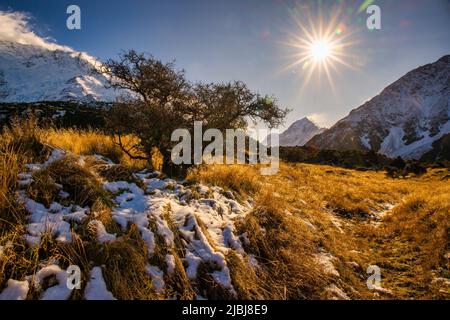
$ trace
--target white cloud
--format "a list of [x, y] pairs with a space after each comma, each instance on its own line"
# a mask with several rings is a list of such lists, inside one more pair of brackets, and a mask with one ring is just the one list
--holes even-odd
[[[80, 53], [67, 46], [60, 45], [52, 41], [48, 38], [43, 38], [35, 33], [30, 26], [31, 15], [23, 12], [12, 12], [0, 11], [0, 41], [5, 41], [17, 43], [24, 45], [32, 45], [44, 48], [45, 49], [53, 51], [58, 50], [68, 52], [74, 55], [78, 55]], [[93, 64], [93, 65], [97, 65], [97, 60], [93, 57], [83, 52], [81, 57]]]
[[41, 37], [34, 33], [29, 26], [30, 16], [22, 12], [10, 12], [0, 11], [0, 40], [13, 42], [28, 45], [33, 45], [42, 47], [51, 50], [74, 51], [70, 47], [59, 45], [47, 39]]

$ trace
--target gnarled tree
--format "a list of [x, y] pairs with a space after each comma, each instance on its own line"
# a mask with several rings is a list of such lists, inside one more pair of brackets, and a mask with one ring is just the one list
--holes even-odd
[[[131, 158], [144, 158], [150, 160], [154, 147], [160, 151], [163, 157], [163, 172], [170, 173], [171, 165], [170, 157], [172, 148], [171, 135], [175, 129], [185, 129], [192, 130], [194, 121], [202, 121], [205, 128], [216, 128], [220, 130], [241, 128], [246, 129], [249, 120], [262, 121], [272, 128], [280, 125], [286, 116], [287, 110], [281, 109], [273, 97], [259, 95], [250, 91], [243, 82], [234, 82], [223, 84], [191, 84], [186, 80], [184, 71], [176, 71], [173, 62], [166, 63], [145, 54], [131, 50], [121, 54], [119, 60], [109, 60], [104, 64], [102, 72], [107, 75], [110, 80], [110, 86], [117, 89], [125, 89], [130, 93], [125, 101], [116, 104], [112, 107], [108, 121], [113, 132], [117, 137], [118, 143]], [[125, 146], [122, 142], [122, 135], [132, 134], [140, 138], [140, 143], [133, 146]]]

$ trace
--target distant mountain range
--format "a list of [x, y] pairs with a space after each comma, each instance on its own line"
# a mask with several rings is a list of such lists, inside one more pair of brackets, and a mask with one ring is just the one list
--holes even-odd
[[[418, 159], [427, 154], [429, 159], [433, 158], [433, 154], [441, 158], [448, 153], [448, 144], [450, 129], [450, 54], [433, 63], [422, 66], [410, 72], [386, 88], [378, 95], [358, 108], [350, 112], [348, 116], [339, 121], [329, 129], [313, 137], [306, 145], [322, 149], [374, 151], [392, 158], [399, 156], [406, 159]], [[434, 148], [440, 149], [433, 152]]]
[[[445, 159], [448, 155], [450, 127], [450, 54], [435, 62], [418, 68], [410, 72], [383, 90], [380, 94], [353, 111], [329, 129], [320, 128], [307, 118], [303, 118], [295, 122], [285, 131], [279, 135], [280, 146], [305, 146], [322, 149], [343, 151], [350, 150], [367, 151], [371, 150], [392, 158], [400, 156], [406, 159], [418, 159], [422, 157], [429, 159]], [[0, 40], [0, 103], [27, 103], [45, 101], [59, 101], [85, 103], [106, 102], [113, 102], [123, 93], [105, 87], [107, 80], [105, 76], [93, 71], [100, 65], [96, 59], [86, 54], [61, 46], [53, 50], [43, 46], [22, 44], [9, 41]], [[270, 141], [270, 135], [264, 142]]]

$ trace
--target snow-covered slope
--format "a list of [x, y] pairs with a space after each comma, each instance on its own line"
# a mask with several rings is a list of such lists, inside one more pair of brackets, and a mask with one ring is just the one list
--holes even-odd
[[[320, 128], [306, 117], [305, 117], [295, 122], [285, 131], [279, 135], [279, 146], [303, 146], [307, 142], [313, 137], [318, 134], [322, 133], [326, 129]], [[265, 143], [270, 142], [271, 136], [266, 138]]]
[[49, 101], [65, 101], [94, 102], [99, 101], [110, 102], [116, 100], [120, 92], [105, 88], [106, 80], [104, 76], [93, 71], [98, 62], [93, 58], [84, 53], [78, 52], [66, 47], [60, 46], [51, 47], [0, 40], [0, 102], [26, 102]]
[[[221, 292], [222, 296], [236, 299], [238, 294], [233, 281], [227, 256], [231, 252], [244, 261], [252, 261], [257, 265], [254, 256], [244, 250], [244, 241], [249, 241], [244, 234], [239, 233], [237, 226], [252, 209], [251, 199], [237, 201], [234, 193], [216, 186], [210, 187], [201, 184], [186, 186], [179, 182], [162, 176], [159, 172], [145, 170], [132, 174], [138, 183], [122, 181], [103, 181], [103, 188], [113, 196], [114, 205], [111, 214], [111, 220], [117, 223], [121, 232], [112, 234], [89, 206], [67, 202], [71, 195], [64, 188], [63, 184], [59, 185], [59, 194], [49, 207], [29, 197], [26, 188], [35, 184], [34, 176], [58, 161], [64, 161], [75, 155], [60, 149], [54, 149], [48, 159], [43, 163], [31, 163], [26, 165], [27, 171], [19, 174], [19, 200], [30, 214], [25, 227], [24, 239], [29, 247], [40, 246], [42, 236], [51, 234], [58, 243], [69, 244], [80, 240], [80, 227], [83, 222], [87, 222], [87, 229], [93, 231], [94, 239], [99, 245], [107, 243], [119, 243], [125, 239], [125, 234], [132, 224], [136, 227], [146, 248], [143, 259], [147, 260], [145, 270], [151, 280], [154, 291], [162, 297], [170, 298], [181, 296], [182, 292], [174, 292], [166, 281], [181, 267], [187, 277], [183, 280], [192, 283], [192, 290], [196, 290], [196, 296], [199, 300], [205, 293], [205, 288], [197, 287], [198, 279], [206, 276], [201, 267], [205, 264], [213, 266], [207, 272], [215, 292]], [[17, 300], [26, 298], [30, 289], [41, 286], [46, 278], [54, 276], [56, 281], [43, 291], [39, 298], [43, 300], [68, 300], [73, 290], [67, 286], [67, 274], [56, 261], [47, 259], [42, 262], [40, 270], [21, 281], [9, 279], [7, 288], [0, 290], [0, 299]], [[102, 273], [106, 266], [94, 265], [90, 272], [90, 277], [84, 289], [84, 299], [111, 300], [115, 298], [107, 288]], [[96, 162], [109, 168], [117, 166], [111, 160], [98, 156], [94, 156]], [[75, 161], [83, 168], [90, 156], [81, 156]], [[167, 251], [161, 264], [156, 264], [156, 256]], [[181, 258], [177, 255], [182, 252]]]
[[450, 54], [435, 62], [418, 68], [410, 72], [383, 90], [380, 94], [353, 111], [346, 117], [325, 132], [312, 138], [306, 145], [314, 146], [324, 149], [347, 150], [372, 150], [391, 157], [401, 156], [406, 159], [417, 159], [432, 149], [433, 142], [438, 140], [450, 131]]

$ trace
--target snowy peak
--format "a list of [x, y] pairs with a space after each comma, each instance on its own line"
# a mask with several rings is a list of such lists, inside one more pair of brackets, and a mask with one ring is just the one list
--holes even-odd
[[[314, 136], [318, 134], [323, 132], [325, 129], [319, 127], [314, 123], [306, 117], [303, 118], [295, 122], [285, 131], [279, 135], [279, 146], [303, 146], [307, 142]], [[265, 142], [270, 142], [271, 137], [267, 137]]]
[[99, 101], [110, 102], [116, 100], [120, 93], [105, 87], [107, 81], [106, 77], [94, 71], [100, 65], [96, 59], [84, 53], [78, 52], [66, 47], [59, 46], [55, 49], [37, 45], [24, 44], [0, 40], [0, 102], [26, 102], [49, 101], [62, 101], [95, 102]]
[[322, 132], [326, 129], [320, 128], [306, 117], [305, 117], [295, 122], [285, 131], [280, 135], [280, 146], [303, 146], [307, 142], [314, 136]]
[[308, 129], [320, 129], [316, 124], [307, 117], [304, 117], [299, 120], [295, 121], [285, 132], [292, 131]]
[[372, 150], [391, 157], [400, 156], [407, 159], [417, 159], [432, 149], [432, 144], [450, 131], [450, 55], [443, 57], [434, 63], [425, 65], [410, 72], [383, 90], [380, 94], [353, 111], [328, 130], [312, 139], [308, 144], [324, 149], [347, 150]]

